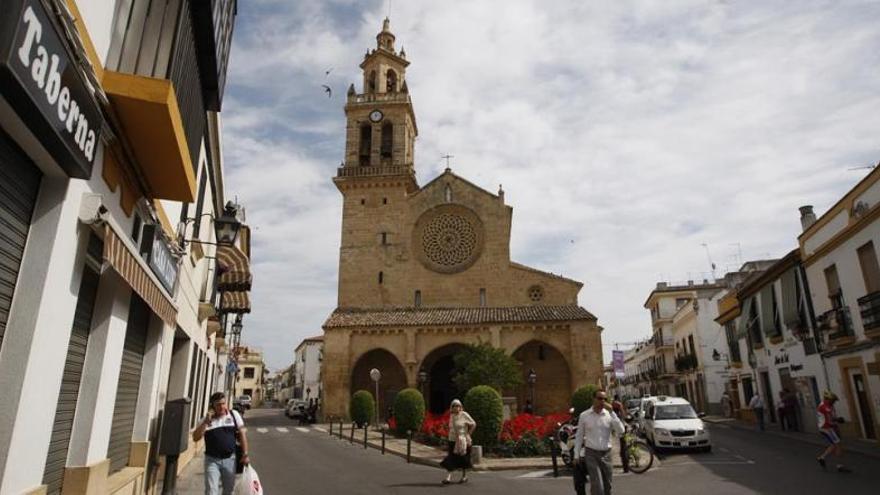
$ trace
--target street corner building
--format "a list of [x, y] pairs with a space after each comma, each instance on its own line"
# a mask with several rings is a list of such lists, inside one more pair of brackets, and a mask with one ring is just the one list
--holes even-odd
[[[512, 262], [509, 249], [513, 209], [505, 203], [504, 191], [488, 192], [455, 174], [449, 169], [422, 187], [416, 182], [414, 144], [418, 131], [405, 71], [410, 63], [402, 49], [398, 51], [387, 18], [377, 38], [377, 48], [368, 51], [360, 66], [363, 71], [362, 93], [350, 86], [345, 107], [347, 123], [345, 157], [333, 180], [344, 198], [339, 266], [338, 306], [324, 323], [323, 414], [331, 416], [346, 416], [350, 395], [359, 389], [374, 390], [369, 371], [376, 367], [381, 373], [378, 395], [380, 413], [384, 416], [396, 393], [407, 386], [422, 389], [430, 411], [443, 412], [452, 399], [465, 394], [454, 386], [454, 356], [464, 345], [484, 342], [508, 352], [520, 363], [523, 376], [535, 370], [534, 400], [536, 413], [567, 410], [572, 392], [579, 386], [602, 382], [601, 328], [592, 314], [577, 304], [582, 283]], [[504, 391], [505, 400], [512, 409], [523, 407], [529, 391], [525, 385], [519, 390]]]
[[[0, 392], [0, 493], [142, 493], [154, 491], [175, 445], [158, 441], [167, 428], [187, 434], [205, 412], [211, 391], [228, 389], [226, 328], [241, 329], [241, 316], [250, 310], [250, 232], [243, 223], [243, 208], [224, 202], [220, 109], [236, 8], [236, 1], [173, 0], [169, 1], [4, 0], [0, 26]], [[199, 446], [184, 441], [176, 444], [182, 467]], [[167, 413], [170, 403], [184, 404], [176, 416]]]

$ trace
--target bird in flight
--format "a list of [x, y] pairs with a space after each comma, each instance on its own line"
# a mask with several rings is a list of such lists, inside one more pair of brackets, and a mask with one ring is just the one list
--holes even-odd
[[322, 86], [327, 94], [329, 99], [331, 96], [332, 98], [332, 89], [328, 86], [326, 85], [322, 85]]

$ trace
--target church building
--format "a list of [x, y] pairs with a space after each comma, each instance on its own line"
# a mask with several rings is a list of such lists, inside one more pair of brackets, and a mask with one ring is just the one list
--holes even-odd
[[[415, 178], [414, 144], [418, 129], [406, 76], [409, 61], [404, 50], [398, 51], [386, 18], [375, 49], [369, 50], [360, 66], [363, 71], [362, 93], [350, 86], [345, 107], [346, 125], [345, 157], [333, 180], [344, 199], [339, 267], [338, 306], [324, 323], [323, 382], [324, 416], [346, 416], [351, 393], [361, 389], [376, 392], [369, 373], [374, 367], [381, 372], [378, 397], [382, 417], [398, 391], [411, 386], [422, 391], [430, 411], [441, 412], [466, 391], [457, 390], [451, 378], [455, 375], [453, 356], [467, 344], [486, 343], [505, 350], [521, 364], [524, 385], [518, 390], [502, 391], [508, 402], [520, 410], [531, 397], [537, 414], [567, 410], [573, 390], [586, 384], [599, 384], [602, 374], [601, 328], [592, 314], [577, 304], [581, 283], [510, 261], [512, 207], [506, 204], [503, 190], [492, 193], [447, 170], [421, 187]], [[533, 385], [525, 378], [533, 371]]]

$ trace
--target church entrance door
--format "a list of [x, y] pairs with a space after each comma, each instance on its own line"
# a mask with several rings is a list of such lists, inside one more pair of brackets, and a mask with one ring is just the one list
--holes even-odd
[[455, 354], [464, 348], [464, 344], [449, 344], [434, 350], [424, 359], [422, 369], [428, 372], [427, 390], [426, 399], [429, 411], [434, 414], [441, 414], [447, 410], [453, 398], [463, 399], [463, 393], [459, 391], [454, 382], [454, 377], [456, 373], [454, 358]]

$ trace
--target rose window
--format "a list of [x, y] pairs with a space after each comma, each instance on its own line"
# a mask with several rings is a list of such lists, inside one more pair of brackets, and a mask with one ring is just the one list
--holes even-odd
[[436, 208], [425, 213], [416, 225], [415, 240], [421, 247], [417, 250], [424, 264], [435, 271], [450, 273], [464, 270], [472, 264], [479, 256], [482, 245], [482, 224], [473, 212], [462, 207], [453, 205]]
[[528, 296], [531, 301], [535, 302], [539, 302], [543, 300], [544, 294], [543, 288], [538, 285], [533, 285], [528, 290]]

